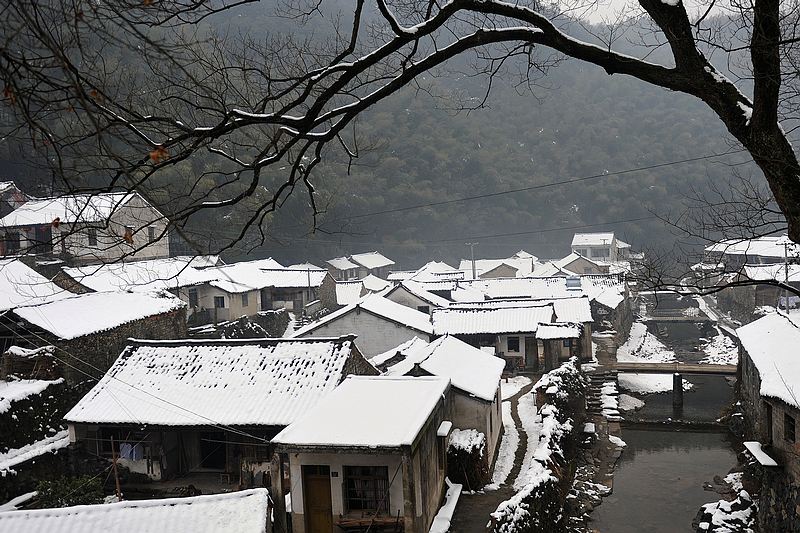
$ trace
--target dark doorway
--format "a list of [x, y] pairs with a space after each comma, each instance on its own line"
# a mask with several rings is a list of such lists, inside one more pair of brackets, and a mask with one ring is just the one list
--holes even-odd
[[201, 458], [200, 467], [207, 469], [224, 471], [226, 467], [226, 451], [225, 434], [222, 432], [204, 432], [200, 434], [200, 450]]
[[331, 494], [330, 467], [326, 465], [302, 465], [303, 485], [303, 502], [306, 519], [306, 533], [333, 533], [333, 516]]
[[525, 348], [526, 370], [539, 373], [539, 366], [538, 343], [536, 337], [525, 337]]

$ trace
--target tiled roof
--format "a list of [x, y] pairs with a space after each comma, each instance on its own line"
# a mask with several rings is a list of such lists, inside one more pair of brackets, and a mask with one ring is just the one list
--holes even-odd
[[95, 292], [77, 295], [44, 304], [17, 308], [13, 311], [17, 316], [51, 333], [57, 337], [66, 340], [110, 330], [124, 324], [149, 317], [166, 313], [185, 307], [185, 303], [168, 293]]
[[536, 337], [539, 339], [563, 339], [580, 338], [581, 326], [577, 324], [567, 323], [559, 323], [557, 324], [541, 324], [536, 333]]
[[535, 332], [540, 324], [551, 322], [554, 312], [552, 303], [537, 307], [489, 308], [455, 309], [450, 308], [434, 309], [432, 313], [432, 320], [435, 334], [495, 334], [529, 332]]
[[172, 533], [266, 533], [268, 516], [268, 491], [264, 487], [237, 492], [181, 498], [146, 500], [132, 500], [113, 503], [46, 509], [20, 510], [0, 513], [0, 532], [35, 533], [39, 532], [58, 533], [106, 532], [111, 533], [150, 533], [162, 531]]
[[350, 259], [354, 262], [368, 269], [382, 268], [383, 267], [394, 265], [396, 263], [376, 251], [372, 252], [351, 255]]
[[345, 363], [352, 350], [352, 337], [341, 338], [269, 339], [230, 341], [204, 340], [136, 341], [123, 352], [112, 367], [90, 392], [73, 407], [65, 417], [66, 421], [86, 423], [150, 424], [167, 426], [240, 425], [281, 426], [291, 423], [331, 392], [344, 377]]
[[118, 210], [138, 193], [125, 192], [88, 195], [75, 195], [52, 198], [34, 199], [25, 203], [1, 219], [0, 226], [5, 227], [10, 227], [32, 225], [49, 225], [57, 218], [63, 223], [68, 224], [78, 222], [106, 222], [114, 212]]
[[35, 305], [62, 299], [74, 295], [53, 283], [43, 276], [17, 259], [0, 259], [0, 312], [26, 305]]
[[333, 267], [338, 270], [347, 270], [354, 269], [358, 268], [358, 265], [353, 263], [347, 257], [344, 256], [325, 261]]
[[409, 446], [413, 443], [439, 403], [444, 401], [443, 397], [449, 386], [449, 380], [435, 377], [425, 377], [349, 376], [341, 385], [303, 417], [280, 432], [272, 441], [290, 448], [296, 446], [362, 447], [367, 448]]
[[217, 256], [208, 256], [190, 257], [186, 256], [161, 259], [109, 263], [105, 264], [63, 268], [63, 272], [81, 284], [95, 291], [127, 290], [141, 292], [190, 286], [205, 283], [215, 279], [215, 270], [202, 267], [216, 263]]

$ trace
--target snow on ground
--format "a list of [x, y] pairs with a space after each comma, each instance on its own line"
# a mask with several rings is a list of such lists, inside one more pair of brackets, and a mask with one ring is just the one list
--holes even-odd
[[[637, 394], [652, 394], [672, 391], [672, 375], [666, 375], [646, 374], [626, 373], [619, 373], [618, 378], [619, 384], [621, 388]], [[684, 391], [692, 390], [693, 384], [684, 379], [683, 384]]]
[[629, 411], [641, 409], [645, 404], [645, 402], [635, 397], [625, 394], [621, 394], [618, 399], [619, 409], [625, 411]]
[[715, 326], [716, 335], [712, 338], [705, 341], [701, 347], [706, 356], [699, 362], [710, 364], [737, 364], [738, 360], [738, 349], [736, 343], [728, 336], [722, 333], [719, 328]]
[[484, 490], [494, 490], [504, 483], [513, 468], [514, 460], [519, 444], [519, 434], [511, 414], [511, 403], [505, 400], [502, 404], [502, 417], [504, 429], [504, 433], [501, 440], [496, 460], [491, 484], [484, 487]]
[[296, 318], [293, 312], [288, 312], [289, 320], [285, 331], [283, 335], [284, 338], [290, 338], [293, 334], [295, 330], [296, 324]]
[[617, 349], [617, 360], [625, 362], [639, 362], [643, 361], [654, 362], [670, 362], [676, 360], [675, 353], [666, 346], [654, 335], [647, 330], [646, 324], [639, 322], [633, 322], [629, 336], [626, 342]]
[[534, 459], [538, 448], [539, 436], [542, 426], [541, 417], [536, 413], [535, 395], [533, 390], [520, 398], [518, 404], [518, 413], [522, 423], [523, 429], [527, 436], [527, 446], [520, 473], [514, 483], [514, 490], [519, 491], [528, 484], [534, 482], [534, 478], [545, 473], [539, 471], [547, 470]]
[[501, 382], [501, 390], [502, 400], [508, 400], [526, 386], [532, 382], [528, 377], [522, 376], [515, 376], [508, 379], [503, 379]]
[[15, 474], [14, 466], [47, 453], [56, 451], [69, 445], [69, 438], [67, 430], [62, 430], [51, 436], [44, 439], [17, 449], [10, 449], [6, 453], [0, 454], [0, 476], [4, 477], [8, 473]]
[[51, 380], [53, 381], [41, 380], [0, 381], [0, 413], [6, 412], [11, 406], [12, 402], [23, 400], [31, 396], [39, 394], [51, 385], [63, 383], [63, 379]]
[[[665, 345], [654, 335], [647, 330], [647, 326], [640, 322], [633, 322], [629, 337], [625, 343], [618, 348], [617, 355], [617, 360], [623, 362], [671, 362], [676, 360], [675, 353]], [[618, 377], [620, 387], [626, 390], [641, 394], [667, 392], [672, 390], [672, 375], [621, 373]], [[683, 383], [684, 390], [689, 390], [694, 386], [685, 379]]]

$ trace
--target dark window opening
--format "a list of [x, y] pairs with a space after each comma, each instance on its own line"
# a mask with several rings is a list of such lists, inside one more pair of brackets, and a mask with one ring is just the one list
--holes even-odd
[[188, 291], [189, 306], [193, 308], [195, 308], [199, 306], [199, 302], [198, 293], [196, 288], [190, 288]]
[[387, 512], [389, 505], [389, 490], [388, 467], [384, 466], [344, 466], [345, 504], [347, 511], [358, 511]]
[[87, 232], [88, 232], [88, 242], [89, 246], [97, 246], [98, 242], [97, 237], [97, 230], [94, 228], [89, 228]]
[[417, 306], [417, 310], [424, 313], [429, 314], [430, 312], [430, 307], [426, 305], [420, 305], [422, 306]]
[[148, 226], [150, 227], [147, 228], [148, 234], [148, 243], [152, 243], [156, 241], [156, 229], [153, 227]]
[[247, 293], [243, 293], [242, 295], [241, 293], [241, 303], [243, 307], [248, 307], [249, 305], [249, 296]]
[[515, 336], [513, 337], [507, 337], [507, 352], [520, 352], [520, 338]]
[[19, 252], [21, 247], [20, 234], [16, 232], [9, 232], [4, 235], [5, 251], [6, 254], [14, 254]]
[[217, 308], [225, 308], [225, 298], [222, 296], [215, 296], [214, 299], [214, 307]]
[[572, 339], [567, 339], [563, 340], [563, 347], [571, 347], [572, 345]]
[[796, 436], [795, 419], [790, 415], [784, 412], [784, 439], [789, 442], [794, 443]]

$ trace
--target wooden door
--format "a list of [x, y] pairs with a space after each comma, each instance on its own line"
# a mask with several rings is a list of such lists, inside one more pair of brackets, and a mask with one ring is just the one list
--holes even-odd
[[302, 469], [303, 479], [303, 500], [306, 525], [306, 533], [333, 533], [333, 516], [331, 494], [330, 467], [326, 465], [303, 465]]
[[537, 338], [533, 337], [525, 337], [525, 351], [526, 369], [533, 372], [539, 372], [539, 359]]

